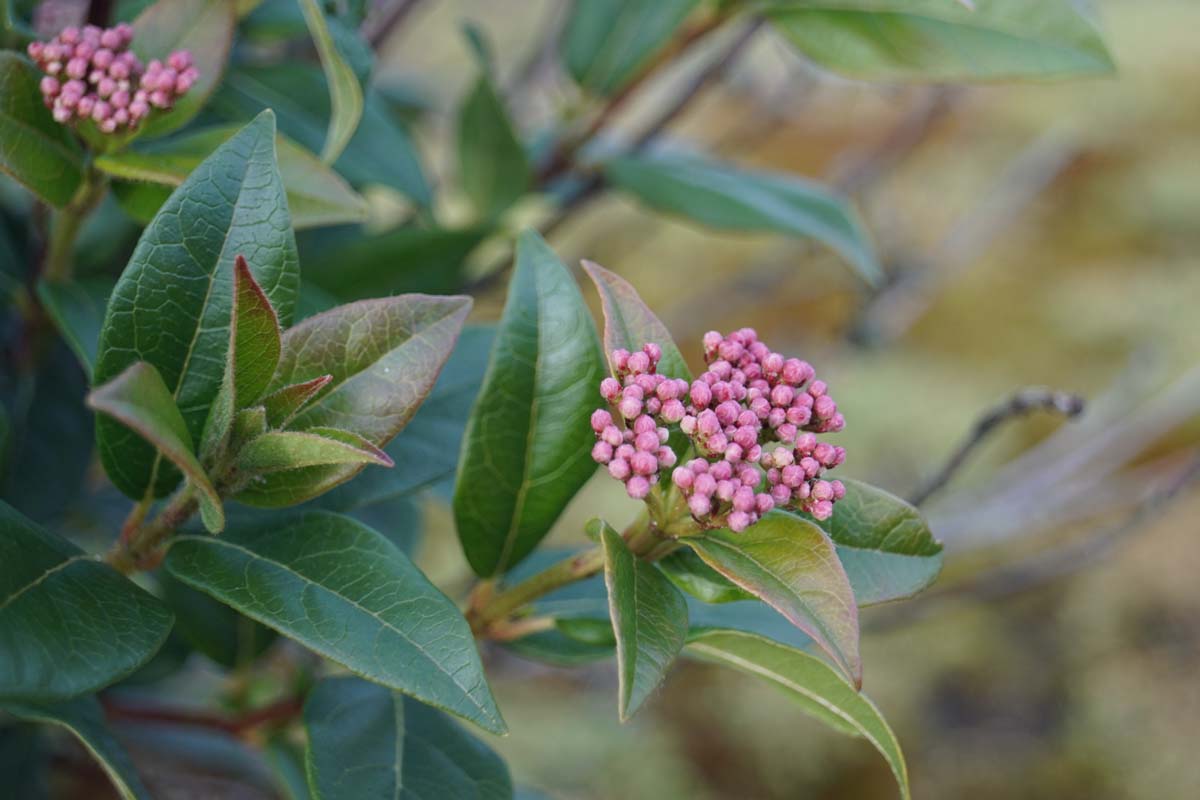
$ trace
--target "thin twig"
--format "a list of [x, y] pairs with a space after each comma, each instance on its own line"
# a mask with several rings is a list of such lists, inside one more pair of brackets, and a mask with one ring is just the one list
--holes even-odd
[[162, 723], [216, 729], [235, 736], [241, 736], [253, 729], [263, 725], [288, 721], [298, 716], [303, 711], [303, 700], [299, 697], [288, 697], [268, 705], [237, 716], [229, 716], [188, 709], [126, 704], [111, 696], [102, 696], [101, 701], [107, 716], [111, 719], [141, 722]]
[[381, 11], [381, 15], [377, 21], [368, 20], [363, 23], [364, 34], [371, 48], [376, 50], [393, 34], [397, 31], [412, 11], [420, 4], [421, 0], [396, 0], [389, 7]]
[[1036, 411], [1044, 411], [1059, 414], [1069, 418], [1079, 415], [1084, 410], [1084, 399], [1078, 395], [1039, 387], [1024, 387], [1011, 394], [1007, 399], [992, 408], [976, 421], [969, 436], [963, 441], [939, 472], [909, 498], [914, 506], [920, 506], [934, 494], [948, 484], [963, 465], [971, 453], [1005, 422], [1026, 416]]

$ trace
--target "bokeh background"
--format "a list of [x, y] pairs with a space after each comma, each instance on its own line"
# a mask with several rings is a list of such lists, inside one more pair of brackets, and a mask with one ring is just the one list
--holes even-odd
[[[1189, 0], [1110, 0], [1097, 4], [1119, 71], [1114, 78], [962, 87], [890, 86], [852, 82], [815, 71], [767, 30], [671, 130], [670, 139], [748, 165], [785, 169], [834, 182], [855, 195], [893, 279], [873, 298], [832, 254], [777, 236], [720, 235], [645, 212], [623, 198], [605, 195], [556, 228], [549, 240], [568, 264], [588, 257], [628, 277], [669, 326], [686, 354], [698, 357], [702, 332], [754, 324], [775, 349], [809, 358], [828, 379], [848, 419], [846, 473], [908, 495], [935, 471], [981, 414], [1020, 386], [1043, 385], [1084, 395], [1089, 409], [1072, 422], [1038, 414], [1006, 426], [926, 508], [949, 556], [939, 584], [917, 601], [864, 611], [865, 688], [889, 717], [907, 752], [915, 796], [925, 798], [1192, 798], [1200, 796], [1200, 580], [1200, 494], [1179, 485], [1200, 441], [1200, 74], [1200, 4]], [[866, 742], [845, 739], [808, 720], [776, 691], [715, 667], [682, 661], [658, 696], [627, 726], [617, 723], [612, 664], [559, 670], [491, 650], [489, 667], [513, 733], [493, 744], [509, 759], [517, 781], [562, 798], [891, 798], [896, 791], [886, 766]], [[557, 12], [555, 3], [440, 2], [424, 6], [384, 48], [379, 80], [426, 98], [435, 112], [419, 138], [428, 153], [444, 149], [456, 99], [474, 74], [458, 25], [472, 19], [492, 36], [502, 77], [523, 74], [534, 42]], [[599, 473], [561, 521], [552, 541], [577, 546], [583, 521], [602, 507], [615, 525], [637, 508]], [[465, 576], [446, 508], [430, 500], [421, 560], [434, 578], [451, 585]], [[706, 55], [700, 51], [650, 85], [620, 120], [634, 131]], [[533, 78], [538, 89], [514, 97], [518, 124], [535, 134], [556, 87]], [[477, 319], [496, 319], [504, 296], [500, 285], [481, 302]], [[546, 210], [530, 206], [514, 216], [513, 225], [545, 219]], [[479, 254], [481, 268], [504, 248]]]

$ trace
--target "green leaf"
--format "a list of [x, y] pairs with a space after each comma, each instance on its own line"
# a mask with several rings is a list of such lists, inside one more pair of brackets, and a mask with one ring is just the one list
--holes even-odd
[[875, 285], [883, 278], [871, 242], [850, 202], [822, 185], [793, 175], [745, 170], [726, 164], [696, 157], [677, 155], [646, 155], [615, 158], [605, 165], [606, 176], [617, 187], [631, 193], [648, 206], [664, 213], [681, 216], [718, 230], [763, 231], [819, 240], [837, 252], [869, 283]]
[[297, 413], [316, 397], [332, 380], [333, 376], [329, 374], [280, 388], [262, 399], [267, 425], [272, 428], [282, 428], [287, 426]]
[[150, 660], [166, 638], [172, 625], [171, 615], [159, 601], [103, 563], [97, 561], [72, 544], [30, 522], [6, 504], [0, 503], [0, 620], [0, 700], [57, 701], [97, 690], [125, 677]]
[[593, 262], [584, 259], [582, 266], [594, 283], [600, 295], [605, 320], [604, 347], [606, 355], [611, 356], [612, 351], [621, 348], [635, 353], [646, 343], [655, 343], [661, 348], [662, 354], [657, 371], [667, 377], [687, 379], [690, 383], [692, 377], [685, 360], [666, 327], [642, 300], [632, 285], [623, 278]]
[[706, 603], [717, 604], [752, 599], [754, 595], [738, 587], [702, 560], [694, 551], [685, 548], [673, 552], [656, 562], [665, 575], [679, 588]]
[[483, 220], [494, 219], [515, 203], [530, 188], [531, 170], [525, 150], [515, 131], [503, 102], [490, 78], [486, 74], [480, 76], [460, 108], [458, 122], [458, 172], [459, 180], [478, 217]]
[[566, 667], [578, 666], [613, 657], [614, 648], [613, 644], [599, 644], [583, 642], [556, 629], [536, 632], [502, 644], [506, 649], [526, 659]]
[[51, 317], [66, 343], [76, 355], [90, 382], [96, 358], [101, 327], [106, 306], [113, 289], [113, 280], [106, 277], [82, 278], [67, 282], [40, 281], [37, 288], [39, 300]]
[[87, 399], [88, 406], [111, 417], [150, 443], [180, 469], [199, 494], [199, 500], [206, 527], [215, 532], [224, 528], [224, 515], [220, 498], [194, 453], [190, 434], [175, 402], [157, 370], [147, 362], [137, 362], [111, 380], [93, 390]]
[[[125, 181], [148, 182], [153, 185], [135, 184], [141, 190], [125, 202], [136, 218], [144, 219], [156, 212], [169, 195], [168, 187], [179, 186], [199, 164], [240, 129], [235, 126], [219, 126], [151, 143], [136, 149], [127, 149], [97, 158], [95, 164], [100, 170]], [[341, 176], [322, 163], [307, 149], [281, 134], [276, 137], [277, 160], [295, 230], [364, 221], [367, 216], [366, 201], [349, 187]]]
[[336, 488], [322, 498], [322, 506], [333, 510], [348, 511], [403, 497], [454, 474], [459, 458], [465, 426], [480, 389], [496, 330], [491, 326], [467, 326], [463, 330], [453, 351], [428, 398], [403, 432], [388, 446], [387, 452], [396, 464], [391, 470], [368, 470], [353, 481]]
[[120, 797], [126, 800], [150, 800], [151, 796], [147, 791], [127, 753], [108, 728], [101, 705], [93, 695], [55, 704], [43, 704], [8, 702], [0, 704], [1, 709], [23, 720], [52, 724], [63, 727], [76, 737], [95, 759], [106, 774]]
[[804, 652], [752, 634], [723, 630], [707, 630], [691, 637], [686, 651], [706, 660], [722, 664], [762, 678], [784, 690], [804, 711], [844, 733], [863, 736], [884, 756], [896, 777], [903, 799], [910, 797], [907, 771], [903, 755], [894, 734], [874, 704], [822, 661]]
[[[321, 69], [301, 63], [290, 62], [271, 67], [243, 67], [232, 71], [214, 98], [211, 107], [228, 120], [239, 120], [270, 107], [279, 117], [280, 129], [309, 150], [319, 150], [326, 140], [330, 117], [329, 97]], [[397, 190], [423, 207], [432, 203], [432, 192], [422, 169], [415, 145], [406, 130], [392, 117], [385, 104], [374, 92], [367, 92], [362, 119], [349, 144], [333, 167], [355, 186], [384, 185]]]
[[513, 790], [507, 766], [496, 753], [444, 714], [383, 687], [351, 677], [326, 678], [316, 685], [305, 702], [304, 721], [308, 736], [305, 762], [313, 797], [319, 800], [356, 800], [360, 798], [477, 798], [481, 800], [505, 800], [512, 797]]
[[336, 231], [322, 231], [300, 241], [305, 267], [305, 279], [325, 288], [344, 301], [389, 295], [403, 292], [454, 293], [467, 283], [467, 257], [485, 238], [489, 231], [483, 227], [452, 229], [405, 226], [377, 235], [366, 235], [361, 229], [347, 228]]
[[911, 597], [932, 583], [939, 573], [942, 563], [942, 546], [933, 536], [920, 512], [906, 502], [881, 489], [853, 480], [844, 480], [847, 495], [835, 504], [833, 517], [818, 523], [837, 545], [837, 554], [849, 577], [857, 604], [863, 606]]
[[533, 551], [573, 496], [596, 468], [589, 454], [594, 438], [588, 420], [597, 402], [597, 386], [605, 373], [598, 337], [577, 285], [556, 255], [536, 233], [527, 230], [518, 240], [515, 269], [484, 384], [466, 429], [453, 504], [457, 527], [468, 562], [479, 576], [488, 577], [505, 571]]
[[[290, 319], [298, 291], [298, 260], [279, 174], [274, 161], [274, 117], [266, 111], [207, 158], [172, 195], [143, 234], [112, 295], [102, 330], [94, 380], [102, 384], [137, 361], [146, 361], [158, 369], [178, 405], [193, 441], [199, 438], [225, 375], [233, 291], [233, 263], [236, 255], [243, 254], [285, 326]], [[97, 421], [97, 442], [105, 469], [117, 487], [139, 500], [150, 486], [157, 497], [165, 494], [178, 482], [178, 473], [161, 465], [153, 450], [113, 421]]]
[[833, 544], [825, 533], [813, 523], [782, 511], [773, 511], [741, 534], [726, 530], [710, 531], [682, 538], [706, 563], [738, 586], [766, 602], [813, 639], [857, 685], [861, 683], [862, 666], [859, 654], [858, 615], [852, 590]]
[[[290, 425], [294, 431], [328, 426], [357, 434], [378, 448], [384, 446], [407, 424], [431, 390], [453, 346], [471, 306], [471, 298], [418, 295], [400, 295], [341, 306], [303, 321], [284, 334], [282, 357], [269, 391], [326, 375], [333, 377], [320, 394], [295, 416]], [[364, 465], [360, 463], [335, 466], [318, 466], [266, 475], [238, 494], [237, 499], [252, 505], [271, 507], [293, 504], [314, 497], [354, 476]]]
[[663, 681], [670, 666], [683, 646], [688, 630], [687, 604], [677, 589], [652, 565], [634, 558], [620, 535], [605, 523], [600, 530], [605, 559], [605, 582], [607, 587], [612, 628], [616, 638], [619, 684], [619, 714], [622, 721], [628, 720]]
[[235, 0], [159, 0], [139, 15], [133, 24], [135, 33], [132, 48], [144, 63], [154, 59], [165, 60], [174, 50], [188, 50], [192, 55], [199, 76], [191, 89], [177, 101], [171, 110], [151, 115], [138, 132], [141, 137], [160, 136], [182, 127], [200, 111], [221, 80], [230, 52], [237, 15]]
[[573, 4], [563, 37], [562, 56], [571, 75], [584, 88], [601, 95], [612, 95], [630, 81], [668, 41], [697, 4], [697, 0], [578, 0]]
[[80, 186], [83, 176], [83, 154], [68, 128], [55, 122], [50, 111], [43, 103], [39, 87], [40, 73], [22, 57], [11, 51], [0, 52], [0, 169], [50, 204], [61, 208], [71, 200]]
[[974, 10], [947, 0], [798, 0], [768, 3], [767, 17], [797, 49], [820, 65], [851, 76], [878, 79], [947, 81], [1112, 73], [1114, 66], [1096, 24], [1075, 0], [976, 0]]
[[311, 511], [256, 529], [232, 530], [222, 537], [184, 536], [175, 540], [165, 564], [174, 577], [208, 594], [366, 678], [468, 719], [495, 733], [506, 730], [486, 682], [471, 632], [454, 603], [433, 586], [402, 552], [379, 533], [351, 519], [327, 512]]
[[[366, 441], [345, 432], [326, 428], [315, 428], [308, 431], [270, 431], [259, 436], [242, 447], [238, 455], [237, 465], [240, 472], [253, 475], [313, 466], [343, 464], [374, 464], [387, 467], [392, 466], [392, 461], [386, 454]], [[338, 434], [343, 439], [353, 437], [354, 443], [333, 438], [330, 433]]]
[[164, 570], [156, 574], [165, 601], [170, 607], [175, 617], [174, 631], [189, 645], [220, 665], [230, 669], [250, 663], [266, 649], [277, 638], [274, 631], [244, 616], [227, 606], [177, 580]]
[[270, 300], [256, 280], [243, 255], [237, 254], [234, 265], [234, 283], [229, 362], [232, 366], [235, 408], [240, 409], [248, 407], [260, 398], [271, 381], [278, 364], [282, 351], [280, 323]]
[[353, 136], [363, 112], [363, 93], [357, 77], [335, 45], [323, 11], [315, 0], [299, 0], [300, 6], [319, 55], [328, 86], [331, 109], [328, 131], [321, 153], [321, 159], [327, 164], [335, 163]]

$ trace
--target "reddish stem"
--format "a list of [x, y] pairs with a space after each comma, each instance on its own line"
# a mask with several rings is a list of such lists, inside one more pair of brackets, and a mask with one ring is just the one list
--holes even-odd
[[166, 707], [154, 707], [123, 704], [111, 697], [103, 697], [102, 702], [107, 716], [111, 719], [153, 723], [163, 723], [208, 728], [222, 731], [235, 736], [243, 736], [251, 730], [264, 725], [289, 721], [302, 713], [303, 703], [301, 698], [292, 696], [236, 716], [221, 715], [208, 712]]

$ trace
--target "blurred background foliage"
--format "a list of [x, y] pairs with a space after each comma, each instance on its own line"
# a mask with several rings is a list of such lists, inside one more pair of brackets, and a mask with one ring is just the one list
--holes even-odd
[[[554, 146], [544, 135], [563, 109], [582, 112], [585, 100], [559, 70], [552, 41], [566, 8], [554, 0], [404, 2], [405, 17], [390, 36], [373, 35], [394, 21], [366, 12], [364, 29], [378, 49], [375, 59], [336, 26], [367, 11], [351, 0], [330, 26], [345, 59], [361, 77], [372, 71], [361, 128], [336, 167], [369, 201], [366, 225], [305, 231], [299, 235], [308, 313], [335, 301], [389, 292], [472, 290], [478, 298], [473, 323], [498, 319], [513, 232], [539, 225], [568, 265], [587, 257], [629, 278], [697, 366], [703, 332], [753, 325], [775, 349], [811, 360], [831, 385], [847, 418], [845, 473], [908, 496], [933, 475], [983, 411], [1022, 386], [1041, 384], [1086, 396], [1088, 409], [1070, 422], [1039, 414], [1003, 427], [925, 507], [947, 550], [946, 570], [933, 589], [913, 602], [864, 611], [865, 685], [904, 743], [916, 796], [927, 798], [1193, 798], [1200, 794], [1200, 763], [1193, 754], [1200, 716], [1198, 493], [1184, 483], [1200, 445], [1200, 106], [1193, 97], [1200, 80], [1200, 5], [1191, 0], [1102, 0], [1096, 4], [1119, 72], [1114, 77], [959, 87], [856, 82], [814, 68], [766, 28], [663, 135], [674, 146], [827, 181], [855, 198], [888, 278], [871, 290], [831, 250], [775, 235], [720, 234], [652, 213], [615, 192], [597, 194], [563, 218], [545, 196], [530, 196], [493, 219], [457, 174], [456, 132], [464, 96], [487, 102], [477, 83], [483, 64], [535, 156]], [[886, 766], [865, 743], [836, 736], [807, 719], [770, 688], [706, 665], [680, 661], [667, 685], [629, 725], [619, 725], [612, 705], [616, 677], [608, 661], [569, 670], [541, 665], [489, 646], [484, 657], [512, 734], [490, 743], [508, 759], [518, 784], [561, 798], [889, 798], [896, 792]], [[200, 121], [225, 125], [270, 104], [287, 136], [319, 152], [329, 107], [317, 67], [278, 60], [313, 56], [294, 0], [266, 0], [241, 23], [237, 63]], [[169, 736], [127, 725], [122, 732], [161, 785], [221, 798], [270, 796], [269, 770], [215, 737], [201, 766], [171, 764]], [[432, 580], [452, 592], [469, 581], [442, 489], [361, 512], [403, 536]], [[740, 33], [732, 29], [696, 48], [641, 88], [596, 147], [599, 152], [625, 144]], [[638, 511], [616, 483], [598, 473], [557, 525], [551, 544], [578, 546], [583, 523], [600, 507], [618, 528]], [[101, 272], [130, 249], [138, 229], [114, 204], [98, 213], [80, 243], [80, 273]], [[86, 514], [68, 514], [78, 538], [110, 536], [125, 506], [97, 513], [106, 496], [95, 466], [82, 461], [48, 470], [70, 488], [84, 472], [94, 492]], [[166, 682], [197, 702], [229, 692], [210, 664], [196, 658]], [[276, 696], [290, 646], [280, 641], [263, 672], [234, 689], [244, 697]], [[60, 513], [52, 491], [25, 492], [19, 482], [41, 468], [9, 473], [6, 494], [50, 505], [25, 509], [38, 519]], [[163, 194], [132, 183], [116, 190], [120, 204], [134, 219], [157, 206]], [[84, 378], [61, 369], [54, 379], [79, 383], [45, 395], [78, 396]], [[0, 755], [13, 763], [43, 756], [10, 743]], [[286, 773], [292, 750], [272, 744], [267, 751]], [[90, 442], [91, 430], [56, 429], [54, 436]], [[128, 19], [145, 3], [124, 0], [118, 15]], [[431, 236], [421, 228], [433, 218], [446, 230]], [[170, 647], [154, 664], [171, 673]]]

